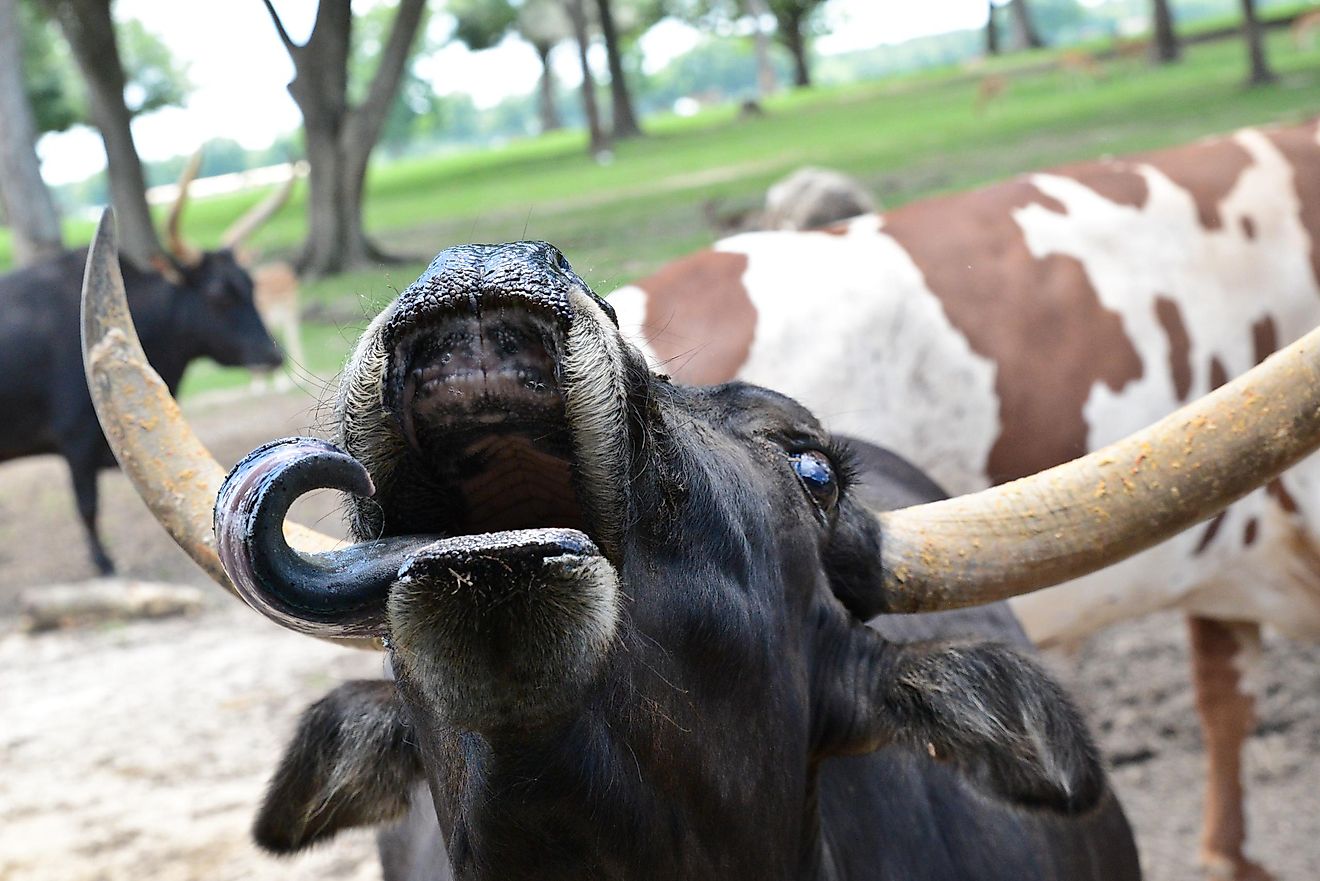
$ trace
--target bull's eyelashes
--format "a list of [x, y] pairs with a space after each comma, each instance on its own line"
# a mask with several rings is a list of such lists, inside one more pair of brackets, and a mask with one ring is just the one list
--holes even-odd
[[800, 483], [821, 513], [827, 514], [834, 510], [839, 498], [841, 486], [833, 465], [826, 455], [818, 451], [810, 450], [790, 454], [790, 464]]

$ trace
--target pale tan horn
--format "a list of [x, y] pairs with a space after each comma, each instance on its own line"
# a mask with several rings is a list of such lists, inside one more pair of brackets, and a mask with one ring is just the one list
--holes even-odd
[[192, 155], [185, 166], [178, 183], [176, 197], [169, 210], [166, 226], [167, 234], [167, 248], [179, 264], [184, 267], [196, 266], [202, 258], [202, 251], [184, 239], [181, 230], [181, 220], [191, 184], [199, 172], [203, 156], [203, 148], [198, 148]]
[[966, 496], [879, 514], [883, 546], [881, 561], [888, 607], [899, 612], [927, 611], [982, 604], [1027, 593], [1079, 577], [1131, 556], [1205, 519], [1282, 472], [1320, 446], [1320, 328], [1277, 353], [1247, 373], [1140, 432], [1082, 458], [1026, 478]]
[[303, 161], [289, 164], [289, 177], [266, 197], [236, 221], [226, 230], [221, 239], [222, 247], [236, 250], [242, 243], [281, 209], [288, 200], [298, 180], [306, 174], [307, 163]]
[[[180, 547], [221, 586], [237, 596], [216, 554], [212, 522], [213, 505], [226, 473], [193, 432], [162, 379], [147, 362], [129, 312], [118, 261], [113, 212], [107, 209], [100, 220], [88, 257], [82, 292], [82, 347], [86, 377], [96, 412], [114, 455], [144, 501]], [[344, 543], [332, 537], [286, 520], [286, 536], [293, 546], [311, 553], [333, 550]], [[374, 648], [372, 640], [336, 640]]]

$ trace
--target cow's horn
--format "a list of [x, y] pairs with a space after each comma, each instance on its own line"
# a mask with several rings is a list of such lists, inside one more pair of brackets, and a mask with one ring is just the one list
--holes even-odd
[[236, 249], [250, 236], [282, 208], [289, 198], [299, 178], [306, 174], [307, 162], [290, 162], [288, 170], [288, 178], [266, 197], [236, 221], [226, 230], [221, 239], [222, 247]]
[[1079, 459], [1026, 478], [966, 496], [879, 514], [882, 533], [882, 566], [887, 605], [892, 611], [927, 611], [987, 603], [1027, 593], [1093, 572], [1149, 547], [1206, 518], [1272, 478], [1320, 446], [1320, 328], [1277, 353], [1239, 378], [1134, 435]]
[[174, 259], [183, 267], [196, 266], [202, 258], [202, 252], [197, 247], [186, 241], [181, 230], [181, 220], [191, 184], [199, 172], [203, 156], [203, 148], [198, 148], [192, 155], [185, 166], [178, 182], [176, 196], [169, 210], [166, 226], [167, 234], [167, 247]]
[[[153, 513], [182, 549], [221, 586], [236, 593], [216, 553], [212, 525], [213, 503], [226, 474], [189, 427], [167, 387], [147, 361], [130, 316], [117, 255], [113, 211], [107, 210], [102, 216], [89, 253], [82, 293], [82, 345], [86, 376], [93, 403], [107, 439], [122, 468]], [[343, 544], [332, 537], [289, 522], [284, 529], [293, 545], [310, 552], [331, 550]]]

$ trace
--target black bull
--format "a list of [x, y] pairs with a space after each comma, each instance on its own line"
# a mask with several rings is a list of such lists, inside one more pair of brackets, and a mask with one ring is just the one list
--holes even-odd
[[[0, 277], [0, 461], [53, 452], [66, 459], [93, 563], [103, 575], [114, 568], [96, 533], [97, 471], [115, 464], [98, 423], [86, 385], [79, 342], [79, 296], [87, 252], [84, 248]], [[252, 280], [227, 250], [206, 253], [197, 265], [181, 269], [181, 282], [175, 285], [156, 272], [138, 270], [126, 262], [121, 263], [130, 308], [149, 360], [174, 393], [190, 361], [205, 356], [229, 366], [279, 366], [283, 357], [255, 311]]]
[[[791, 399], [750, 385], [686, 388], [649, 373], [638, 353], [620, 339], [611, 314], [549, 245], [527, 243], [446, 250], [368, 331], [347, 369], [339, 401], [340, 449], [301, 438], [265, 446], [237, 466], [221, 492], [215, 520], [220, 553], [233, 583], [258, 609], [286, 626], [322, 635], [383, 637], [395, 681], [347, 683], [308, 711], [275, 777], [255, 829], [260, 844], [291, 853], [351, 825], [379, 825], [388, 878], [541, 879], [841, 878], [1123, 881], [1140, 877], [1132, 837], [1084, 726], [1063, 692], [1027, 656], [1031, 650], [1005, 606], [931, 616], [893, 617], [877, 571], [882, 533], [867, 505], [902, 505], [939, 495], [918, 471], [879, 451], [842, 444]], [[290, 552], [279, 527], [291, 498], [318, 485], [353, 491], [351, 521], [361, 545], [319, 558]]]

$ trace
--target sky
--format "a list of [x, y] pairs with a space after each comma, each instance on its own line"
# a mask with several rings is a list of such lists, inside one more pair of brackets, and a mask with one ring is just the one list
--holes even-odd
[[[260, 148], [300, 124], [299, 112], [284, 87], [294, 70], [260, 0], [233, 0], [223, 3], [197, 3], [174, 0], [116, 0], [116, 18], [138, 18], [185, 62], [194, 88], [183, 108], [168, 108], [135, 120], [133, 131], [140, 156], [150, 161], [190, 152], [211, 138], [229, 137], [249, 148]], [[980, 26], [985, 20], [985, 0], [832, 0], [826, 8], [830, 33], [816, 40], [817, 52], [828, 54], [906, 40], [918, 36]], [[508, 95], [527, 93], [535, 86], [541, 68], [533, 50], [512, 37], [494, 49], [474, 54], [459, 44], [449, 44], [418, 64], [417, 71], [442, 93], [466, 90], [480, 107], [492, 105]], [[43, 137], [38, 146], [46, 179], [53, 185], [81, 179], [105, 167], [99, 136], [88, 129]], [[645, 67], [652, 71], [692, 47], [701, 35], [687, 26], [665, 21], [642, 40]], [[293, 39], [300, 41], [310, 32], [317, 0], [273, 0]], [[580, 80], [572, 50], [562, 45], [551, 58], [558, 76], [569, 86]], [[439, 14], [432, 21], [433, 34], [443, 37], [449, 26]]]

